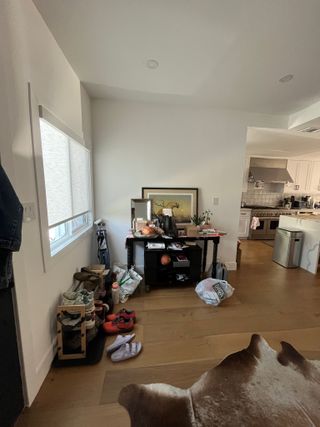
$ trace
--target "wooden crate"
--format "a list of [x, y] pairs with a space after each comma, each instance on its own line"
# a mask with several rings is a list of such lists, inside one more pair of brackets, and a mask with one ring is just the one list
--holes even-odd
[[[57, 330], [58, 354], [58, 358], [62, 360], [75, 359], [80, 359], [86, 357], [86, 333], [85, 310], [85, 305], [63, 305], [57, 307]], [[60, 323], [59, 318], [63, 313], [64, 310], [70, 313], [79, 313], [81, 317], [81, 322], [79, 332], [81, 335], [81, 349], [79, 353], [65, 353], [63, 343], [63, 325]]]

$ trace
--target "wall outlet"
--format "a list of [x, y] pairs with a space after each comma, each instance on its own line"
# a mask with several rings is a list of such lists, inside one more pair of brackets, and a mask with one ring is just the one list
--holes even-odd
[[30, 222], [36, 219], [35, 211], [35, 203], [31, 202], [29, 203], [22, 203], [23, 209], [23, 222]]

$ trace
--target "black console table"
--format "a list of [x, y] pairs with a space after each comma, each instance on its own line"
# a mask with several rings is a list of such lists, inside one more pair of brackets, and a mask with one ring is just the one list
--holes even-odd
[[176, 242], [199, 241], [204, 241], [202, 264], [202, 273], [204, 273], [206, 268], [207, 256], [208, 240], [213, 242], [212, 270], [211, 276], [215, 278], [217, 260], [218, 246], [221, 236], [225, 235], [225, 233], [209, 234], [200, 234], [196, 232], [191, 235], [185, 236], [181, 236], [170, 239], [159, 236], [156, 238], [141, 237], [129, 236], [126, 238], [127, 260], [128, 269], [135, 264], [135, 244], [138, 242], [164, 242], [168, 243], [171, 241]]

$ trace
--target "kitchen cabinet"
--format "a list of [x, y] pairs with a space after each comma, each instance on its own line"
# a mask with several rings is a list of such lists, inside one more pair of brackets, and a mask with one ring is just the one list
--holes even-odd
[[244, 167], [243, 179], [242, 188], [242, 192], [244, 192], [244, 193], [248, 191], [248, 185], [249, 173], [250, 161], [250, 157], [246, 157]]
[[241, 238], [248, 238], [250, 229], [251, 213], [251, 209], [241, 209], [240, 212], [239, 226], [238, 233], [238, 237]]
[[289, 183], [284, 186], [284, 192], [293, 194], [296, 193], [316, 193], [320, 191], [320, 161], [298, 160], [289, 159], [287, 164], [287, 168], [294, 182], [293, 183]]
[[288, 159], [287, 166], [288, 171], [292, 178], [294, 182], [292, 183], [287, 183], [284, 187], [284, 192], [288, 192], [292, 193], [293, 192], [302, 193], [310, 191], [310, 174], [311, 170], [312, 162], [307, 160], [296, 160]]
[[310, 178], [309, 183], [310, 183], [308, 192], [309, 190], [311, 193], [318, 192], [320, 191], [320, 161], [315, 161], [311, 162], [310, 174]]

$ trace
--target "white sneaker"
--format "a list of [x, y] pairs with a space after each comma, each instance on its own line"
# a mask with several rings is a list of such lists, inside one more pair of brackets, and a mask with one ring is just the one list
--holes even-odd
[[135, 333], [127, 335], [124, 336], [120, 335], [117, 335], [117, 336], [113, 343], [106, 348], [106, 351], [107, 355], [108, 355], [114, 352], [120, 348], [123, 345], [130, 342], [134, 339], [135, 335]]
[[120, 348], [111, 355], [111, 360], [114, 362], [119, 362], [135, 357], [141, 352], [142, 346], [141, 342], [133, 342], [131, 343], [123, 344]]

